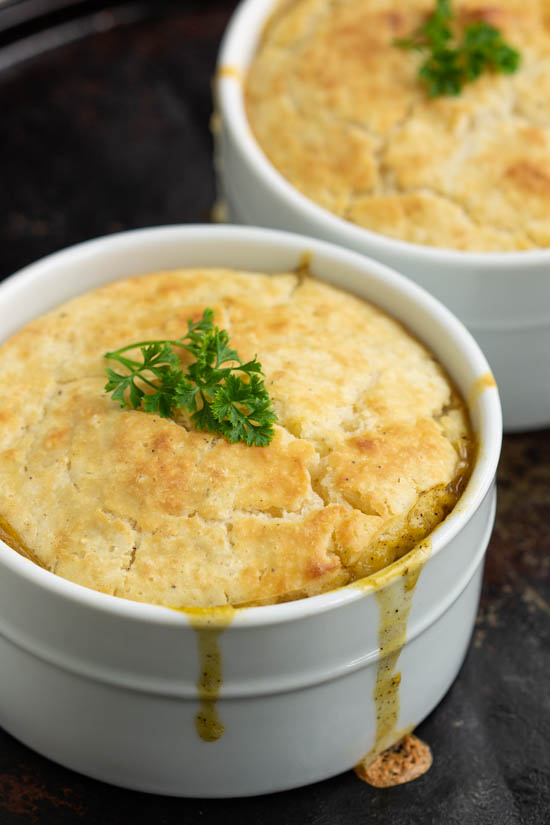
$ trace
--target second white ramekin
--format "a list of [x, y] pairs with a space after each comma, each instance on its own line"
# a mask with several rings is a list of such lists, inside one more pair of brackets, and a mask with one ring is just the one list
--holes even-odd
[[414, 280], [449, 307], [469, 328], [489, 360], [499, 386], [506, 431], [517, 431], [550, 425], [550, 250], [497, 253], [478, 253], [439, 249], [391, 239], [348, 222], [332, 214], [304, 196], [276, 171], [260, 149], [247, 122], [243, 94], [243, 82], [264, 26], [275, 6], [274, 0], [244, 0], [237, 9], [226, 32], [219, 55], [216, 96], [220, 119], [217, 134], [217, 163], [221, 194], [231, 222], [264, 226], [299, 232], [333, 242], [381, 261]]
[[[467, 648], [476, 613], [484, 559], [495, 513], [494, 481], [501, 441], [501, 410], [485, 358], [467, 331], [446, 309], [410, 281], [360, 255], [300, 236], [242, 227], [189, 226], [136, 231], [85, 243], [44, 259], [0, 285], [0, 341], [32, 318], [77, 294], [122, 277], [158, 270], [190, 266], [222, 266], [259, 271], [285, 271], [299, 266], [307, 253], [313, 274], [371, 300], [405, 323], [436, 355], [468, 401], [478, 449], [470, 482], [453, 512], [422, 545], [378, 575], [309, 599], [263, 607], [182, 612], [105, 595], [67, 581], [33, 564], [0, 541], [0, 725], [37, 751], [78, 771], [121, 786], [162, 794], [207, 797], [259, 794], [311, 783], [348, 769], [374, 748], [390, 743], [419, 722], [437, 705], [457, 674]], [[209, 654], [223, 678], [219, 697], [202, 695], [197, 685]], [[221, 737], [205, 742], [196, 723], [201, 715], [216, 717], [225, 730]]]

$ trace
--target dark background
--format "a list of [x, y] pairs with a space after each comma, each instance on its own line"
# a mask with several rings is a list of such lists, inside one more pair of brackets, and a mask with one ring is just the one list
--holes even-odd
[[[51, 251], [96, 236], [134, 227], [208, 220], [215, 197], [210, 133], [211, 83], [219, 41], [235, 2], [225, 2], [76, 3], [3, 0], [0, 11], [0, 279]], [[431, 746], [435, 762], [429, 773], [414, 783], [390, 790], [376, 790], [362, 783], [351, 772], [304, 789], [251, 799], [220, 801], [174, 799], [123, 791], [80, 776], [43, 759], [0, 730], [0, 825], [97, 825], [155, 822], [161, 825], [213, 825], [221, 820], [236, 823], [321, 825], [544, 825], [550, 820], [550, 430], [505, 437], [499, 476], [499, 503], [495, 530], [488, 553], [483, 594], [473, 642], [460, 676], [436, 711], [419, 727], [418, 734]]]

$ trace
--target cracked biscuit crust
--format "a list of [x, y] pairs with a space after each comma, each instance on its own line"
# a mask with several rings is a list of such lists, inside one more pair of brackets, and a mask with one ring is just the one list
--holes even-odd
[[413, 0], [404, 4], [389, 0], [296, 0], [282, 4], [267, 26], [246, 82], [247, 113], [255, 136], [271, 163], [302, 193], [339, 216], [368, 229], [409, 242], [462, 250], [507, 251], [550, 246], [550, 3], [546, 0], [496, 0], [491, 5], [474, 0], [455, 0], [453, 7], [461, 24], [480, 19], [498, 27], [508, 41], [522, 52], [520, 71], [512, 75], [486, 74], [464, 87], [459, 97], [428, 98], [417, 77], [420, 55], [394, 46], [395, 39], [408, 37], [434, 9], [434, 0]]
[[[267, 603], [316, 594], [374, 571], [392, 562], [440, 522], [455, 503], [469, 456], [470, 438], [466, 411], [438, 363], [402, 326], [368, 303], [325, 284], [292, 274], [268, 275], [195, 268], [125, 279], [77, 298], [27, 325], [0, 348], [0, 383], [9, 389], [0, 400], [0, 520], [6, 539], [56, 574], [108, 594], [176, 607]], [[229, 331], [231, 342], [245, 361], [258, 355], [279, 420], [272, 444], [263, 448], [232, 444], [219, 436], [194, 430], [184, 414], [175, 421], [120, 407], [106, 395], [103, 353], [137, 340], [180, 337], [189, 317], [199, 317], [206, 305], [214, 309], [217, 323]]]

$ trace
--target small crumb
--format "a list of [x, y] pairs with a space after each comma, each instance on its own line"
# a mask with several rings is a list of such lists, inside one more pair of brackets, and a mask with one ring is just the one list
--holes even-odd
[[218, 199], [211, 208], [210, 217], [211, 222], [216, 223], [227, 223], [229, 220], [229, 213], [228, 208], [226, 203]]
[[426, 773], [432, 765], [433, 759], [429, 746], [413, 734], [409, 734], [395, 744], [384, 751], [366, 766], [362, 761], [354, 769], [358, 777], [372, 786], [380, 788], [392, 787], [412, 781]]
[[474, 640], [474, 649], [481, 649], [485, 640], [486, 634], [486, 629], [479, 629], [475, 631]]

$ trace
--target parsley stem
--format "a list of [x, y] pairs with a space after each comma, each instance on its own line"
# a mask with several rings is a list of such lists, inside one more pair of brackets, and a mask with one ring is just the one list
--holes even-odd
[[[122, 357], [119, 357], [115, 359], [121, 362], [120, 363], [130, 369], [134, 372], [138, 372], [142, 368], [143, 364], [135, 360]], [[135, 370], [133, 369], [135, 366]]]
[[[123, 360], [119, 358], [120, 354], [130, 350], [159, 343], [157, 338], [157, 340], [142, 341], [128, 345], [117, 350], [105, 353], [104, 357], [108, 359]], [[183, 338], [175, 340], [163, 340], [163, 343], [185, 348], [184, 342], [188, 336], [183, 337]]]
[[[123, 357], [118, 357], [117, 359], [122, 365], [127, 367], [130, 371], [130, 375], [128, 377], [138, 376], [140, 380], [147, 384], [152, 388], [157, 389], [157, 385], [143, 375], [143, 364]], [[108, 358], [108, 355], [104, 356]]]
[[[158, 388], [156, 384], [148, 379], [144, 377], [142, 373], [139, 373], [139, 376], [140, 380], [147, 384], [154, 389], [157, 390]], [[137, 372], [133, 374], [138, 374], [138, 370]]]

